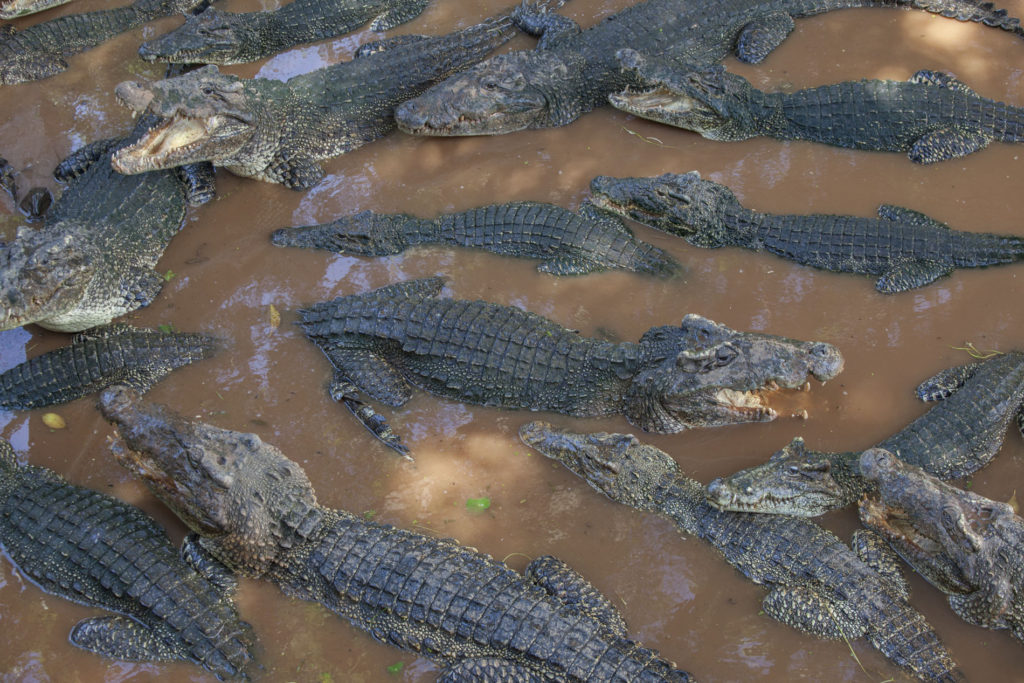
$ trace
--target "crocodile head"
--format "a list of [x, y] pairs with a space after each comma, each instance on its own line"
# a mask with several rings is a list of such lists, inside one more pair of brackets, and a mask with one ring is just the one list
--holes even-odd
[[8, 20], [34, 13], [65, 4], [72, 0], [0, 0], [0, 19]]
[[209, 7], [198, 15], [190, 16], [178, 29], [142, 44], [139, 49], [139, 55], [144, 61], [157, 62], [220, 64], [230, 64], [247, 61], [242, 54], [243, 48], [254, 43], [257, 37], [247, 22], [234, 13], [228, 13]]
[[116, 426], [126, 447], [113, 443], [115, 458], [138, 477], [193, 530], [203, 537], [203, 545], [233, 570], [253, 577], [268, 571], [278, 556], [300, 540], [320, 518], [315, 495], [304, 470], [256, 435], [230, 431], [183, 418], [164, 407], [143, 402], [134, 390], [117, 385], [102, 392], [99, 407], [105, 418]]
[[795, 389], [806, 385], [808, 374], [823, 382], [834, 377], [843, 367], [843, 358], [834, 346], [821, 342], [807, 342], [771, 335], [737, 331], [698, 315], [691, 314], [684, 318], [680, 327], [663, 326], [649, 329], [639, 342], [647, 361], [633, 377], [625, 397], [624, 413], [631, 423], [648, 431], [669, 433], [691, 428], [774, 420], [777, 413], [765, 403], [768, 395], [780, 389]]

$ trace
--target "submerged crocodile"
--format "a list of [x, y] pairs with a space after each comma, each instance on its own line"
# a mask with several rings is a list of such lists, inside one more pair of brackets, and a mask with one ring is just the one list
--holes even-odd
[[117, 427], [128, 448], [114, 451], [121, 463], [140, 478], [200, 536], [196, 546], [240, 575], [271, 580], [290, 596], [322, 604], [383, 643], [425, 655], [443, 667], [439, 681], [691, 681], [689, 675], [626, 637], [625, 625], [612, 604], [581, 576], [553, 557], [540, 557], [529, 565], [525, 577], [485, 555], [447, 539], [438, 539], [366, 520], [362, 516], [321, 506], [303, 469], [254, 434], [243, 434], [184, 419], [159, 406], [144, 404], [130, 390], [115, 386], [102, 394], [101, 411]]
[[127, 384], [143, 392], [175, 369], [212, 356], [222, 345], [218, 340], [205, 335], [134, 328], [124, 323], [97, 328], [75, 335], [70, 345], [34, 357], [0, 374], [0, 409], [29, 409], [64, 403], [115, 384]]
[[300, 189], [314, 186], [325, 174], [319, 162], [350, 151], [394, 131], [394, 107], [447, 76], [474, 63], [516, 35], [516, 24], [530, 20], [531, 13], [559, 6], [563, 0], [539, 0], [535, 5], [524, 5], [443, 37], [399, 36], [362, 48], [355, 59], [291, 78], [286, 83], [271, 79], [244, 79], [220, 73], [215, 66], [204, 67], [186, 75], [149, 84], [125, 81], [115, 88], [119, 101], [139, 113], [147, 111], [159, 117], [159, 121], [140, 141], [116, 152], [112, 158], [113, 167], [120, 172], [133, 174], [208, 160], [237, 174]]
[[900, 555], [932, 584], [949, 595], [948, 601], [956, 614], [969, 623], [991, 629], [1008, 629], [1017, 640], [1024, 642], [1024, 521], [1011, 506], [946, 484], [928, 475], [919, 468], [906, 464], [883, 449], [871, 449], [860, 457], [861, 474], [878, 486], [878, 499], [866, 498], [860, 504], [860, 516], [865, 525], [881, 534]]
[[492, 58], [431, 88], [428, 92], [402, 105], [396, 112], [399, 127], [405, 132], [422, 135], [496, 135], [525, 129], [563, 126], [606, 102], [608, 95], [639, 84], [634, 74], [622, 73], [614, 53], [622, 47], [679, 59], [688, 64], [711, 64], [734, 52], [742, 61], [758, 63], [783, 41], [794, 28], [794, 19], [844, 8], [901, 6], [921, 9], [962, 20], [981, 22], [1024, 37], [1018, 18], [1011, 18], [988, 2], [963, 0], [717, 0], [708, 3], [689, 0], [643, 0], [609, 17], [585, 31], [569, 19], [557, 15], [544, 18], [531, 28], [545, 33], [536, 50], [511, 52]]
[[[921, 384], [916, 392], [923, 401], [942, 401], [897, 433], [881, 442], [880, 447], [942, 479], [962, 478], [986, 466], [1002, 446], [1008, 426], [1015, 420], [1020, 428], [1024, 430], [1024, 353], [1011, 352], [980, 362], [948, 368]], [[871, 484], [859, 474], [859, 452], [831, 453], [806, 450], [802, 439], [798, 439], [776, 454], [766, 463], [712, 482], [708, 488], [708, 501], [724, 510], [813, 516], [851, 504], [871, 489]]]
[[178, 29], [142, 44], [139, 50], [140, 57], [147, 61], [162, 61], [179, 63], [234, 64], [258, 60], [297, 45], [326, 39], [352, 32], [372, 19], [371, 30], [383, 32], [413, 19], [425, 9], [430, 0], [293, 0], [278, 9], [245, 13], [224, 12], [211, 7], [190, 18]]
[[601, 175], [591, 182], [592, 201], [599, 207], [681, 237], [694, 246], [709, 248], [735, 246], [757, 251], [766, 251], [801, 264], [830, 271], [877, 275], [876, 290], [888, 294], [924, 286], [958, 268], [973, 268], [1024, 260], [1024, 237], [956, 231], [922, 213], [887, 203], [878, 207], [878, 218], [837, 215], [783, 215], [758, 212], [744, 208], [729, 188], [701, 177], [696, 170], [685, 174], [670, 174], [647, 178], [616, 178]]
[[920, 70], [905, 82], [882, 80], [849, 81], [787, 93], [779, 92], [767, 93], [756, 89], [745, 79], [718, 65], [696, 69], [625, 49], [617, 53], [624, 68], [640, 81], [639, 90], [628, 90], [608, 97], [613, 106], [632, 114], [696, 132], [711, 140], [741, 140], [758, 136], [818, 142], [850, 149], [904, 152], [916, 163], [925, 164], [961, 157], [985, 148], [993, 141], [1024, 142], [1024, 109], [981, 97], [962, 82], [944, 72]]
[[636, 239], [631, 231], [615, 215], [595, 210], [591, 204], [584, 204], [577, 214], [555, 205], [536, 202], [514, 202], [481, 207], [424, 220], [407, 214], [382, 214], [366, 211], [325, 224], [276, 230], [272, 235], [274, 245], [316, 248], [347, 254], [380, 256], [400, 253], [412, 245], [437, 244], [480, 248], [499, 254], [542, 260], [538, 271], [558, 275], [576, 275], [616, 268], [666, 277], [677, 273], [680, 265], [664, 251]]
[[0, 0], [0, 19], [8, 20], [42, 11], [65, 4], [72, 0]]
[[962, 673], [924, 618], [906, 602], [906, 586], [893, 557], [875, 535], [859, 532], [855, 536], [856, 554], [830, 532], [805, 519], [718, 511], [705, 502], [702, 484], [684, 476], [673, 459], [665, 453], [626, 434], [578, 434], [560, 430], [542, 422], [532, 422], [519, 429], [523, 443], [560, 462], [610, 499], [638, 509], [660, 513], [674, 521], [682, 532], [699, 537], [714, 546], [730, 564], [754, 582], [769, 589], [761, 604], [764, 612], [776, 620], [821, 638], [848, 640], [863, 636], [890, 660], [925, 681], [962, 681]]
[[13, 564], [44, 591], [81, 604], [113, 611], [122, 616], [90, 617], [74, 625], [68, 640], [75, 646], [111, 658], [132, 661], [194, 661], [221, 678], [245, 676], [253, 667], [254, 638], [248, 625], [240, 621], [230, 597], [230, 587], [216, 585], [187, 564], [190, 546], [183, 547], [180, 558], [162, 527], [137, 508], [105, 494], [72, 485], [50, 469], [18, 464], [10, 444], [0, 439], [0, 544]]

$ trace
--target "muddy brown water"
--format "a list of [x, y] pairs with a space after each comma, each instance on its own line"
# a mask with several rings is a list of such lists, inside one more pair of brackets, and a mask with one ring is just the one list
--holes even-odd
[[[304, 194], [218, 172], [218, 200], [193, 211], [158, 267], [175, 274], [154, 304], [128, 317], [134, 324], [210, 332], [231, 340], [228, 352], [172, 374], [149, 397], [222, 427], [255, 432], [304, 466], [323, 503], [433, 535], [454, 537], [520, 569], [539, 554], [556, 554], [583, 573], [621, 608], [634, 636], [706, 681], [814, 680], [875, 681], [905, 677], [863, 640], [825, 643], [760, 615], [762, 593], [698, 539], [681, 537], [668, 521], [609, 502], [555, 463], [529, 452], [515, 437], [519, 424], [539, 416], [579, 430], [629, 431], [622, 418], [582, 420], [461, 405], [418, 393], [404, 409], [384, 412], [413, 449], [417, 461], [410, 465], [374, 441], [325, 391], [329, 364], [292, 324], [299, 305], [408, 278], [445, 273], [453, 295], [521, 306], [586, 333], [634, 340], [651, 326], [677, 322], [688, 312], [701, 313], [731, 326], [835, 343], [848, 361], [838, 379], [780, 402], [787, 412], [808, 411], [810, 417], [644, 438], [673, 454], [686, 472], [702, 481], [760, 462], [798, 434], [814, 449], [857, 450], [883, 439], [926, 410], [912, 395], [916, 384], [943, 368], [971, 360], [959, 347], [1004, 350], [1024, 348], [1020, 308], [1024, 265], [961, 272], [921, 290], [886, 298], [874, 291], [873, 279], [824, 273], [737, 249], [704, 250], [638, 225], [638, 236], [672, 252], [687, 268], [683, 277], [666, 282], [618, 272], [562, 280], [536, 273], [533, 263], [461, 249], [421, 248], [393, 258], [367, 259], [272, 247], [267, 237], [274, 228], [325, 221], [364, 209], [433, 215], [492, 202], [530, 199], [576, 207], [594, 175], [647, 175], [694, 170], [733, 187], [747, 206], [768, 211], [871, 214], [880, 202], [908, 206], [961, 229], [1022, 234], [1024, 147], [996, 144], [978, 154], [930, 167], [916, 167], [902, 156], [765, 140], [720, 144], [603, 108], [564, 128], [490, 138], [418, 139], [398, 134], [327, 163], [328, 177]], [[861, 9], [798, 20], [795, 33], [760, 66], [727, 63], [760, 86], [796, 88], [865, 77], [904, 79], [920, 68], [951, 70], [985, 96], [1024, 106], [1024, 43], [1011, 35], [918, 12]], [[111, 94], [117, 81], [162, 72], [132, 58], [141, 36], [153, 36], [181, 21], [167, 18], [73, 59], [69, 72], [41, 82], [4, 88], [0, 101], [0, 153], [22, 171], [18, 186], [54, 185], [48, 174], [65, 153], [89, 140], [121, 133], [130, 122]], [[383, 646], [317, 605], [290, 600], [268, 583], [244, 581], [239, 608], [259, 633], [266, 681], [431, 681], [438, 669], [426, 659]], [[97, 612], [42, 593], [4, 561], [0, 562], [0, 668], [4, 681], [145, 681], [167, 676], [196, 681], [213, 679], [195, 666], [114, 663], [75, 649], [66, 642], [72, 624]], [[54, 468], [75, 483], [108, 491], [157, 515], [177, 541], [184, 528], [110, 457], [106, 443], [112, 431], [86, 398], [57, 409], [69, 426], [55, 432], [42, 425], [42, 411], [0, 413], [0, 432], [26, 461]], [[972, 680], [1024, 680], [1024, 650], [1005, 633], [971, 627], [954, 616], [936, 590], [915, 578], [913, 602], [929, 618]], [[350, 57], [357, 45], [379, 36], [364, 32], [227, 71], [285, 77]], [[1004, 501], [1024, 482], [1024, 445], [1014, 430], [994, 463], [971, 479], [973, 490]], [[400, 32], [440, 33], [480, 20], [505, 2], [437, 2]], [[31, 327], [0, 333], [0, 370], [68, 341], [66, 336]], [[573, 0], [563, 11], [587, 26], [628, 4], [626, 0]], [[0, 195], [0, 235], [9, 238], [20, 219], [6, 195]], [[857, 523], [851, 511], [825, 517], [824, 524], [846, 538]], [[103, 5], [85, 0], [18, 24]], [[490, 510], [470, 512], [466, 500], [489, 497]], [[225, 9], [253, 10], [261, 5], [225, 0]], [[1022, 17], [1024, 0], [1004, 4]]]

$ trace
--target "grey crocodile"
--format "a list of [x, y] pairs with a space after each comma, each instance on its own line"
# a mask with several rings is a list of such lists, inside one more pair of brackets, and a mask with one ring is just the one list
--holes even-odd
[[1024, 521], [1011, 506], [943, 483], [917, 467], [904, 463], [885, 450], [873, 449], [861, 454], [860, 473], [877, 486], [878, 497], [861, 500], [860, 515], [865, 525], [881, 534], [900, 555], [932, 584], [949, 595], [948, 601], [955, 612], [968, 623], [992, 629], [1008, 629], [1017, 640], [1024, 642]]
[[72, 0], [0, 0], [0, 19], [10, 20], [19, 17], [24, 16], [65, 4]]
[[102, 393], [100, 410], [118, 429], [127, 447], [114, 451], [120, 463], [138, 476], [201, 537], [196, 544], [209, 558], [244, 576], [269, 579], [292, 597], [320, 603], [381, 642], [428, 657], [443, 667], [439, 681], [691, 681], [690, 676], [648, 649], [626, 639], [625, 625], [612, 604], [567, 565], [549, 556], [536, 559], [523, 576], [486, 555], [455, 543], [369, 521], [358, 515], [321, 506], [303, 469], [257, 436], [225, 430], [181, 418], [161, 406], [146, 404], [125, 387], [113, 387]]
[[629, 229], [615, 215], [595, 210], [591, 204], [584, 204], [577, 213], [554, 205], [536, 202], [514, 202], [481, 207], [462, 212], [442, 215], [433, 219], [422, 219], [406, 214], [382, 214], [366, 211], [325, 224], [276, 230], [271, 239], [275, 245], [324, 249], [344, 254], [381, 256], [400, 253], [412, 245], [435, 244], [480, 248], [499, 254], [541, 260], [538, 271], [555, 275], [576, 275], [616, 268], [665, 277], [679, 272], [679, 263], [662, 250], [637, 240]]
[[764, 135], [783, 140], [803, 140], [859, 150], [905, 152], [914, 163], [927, 164], [964, 156], [987, 147], [992, 141], [1024, 142], [1024, 109], [982, 97], [948, 73], [925, 70], [917, 71], [908, 81], [872, 80], [849, 81], [787, 93], [758, 91], [747, 80], [718, 65], [696, 69], [626, 49], [617, 53], [624, 68], [640, 80], [640, 87], [608, 96], [612, 106], [632, 114], [700, 133], [706, 139], [732, 141]]
[[532, 30], [545, 32], [535, 51], [512, 51], [492, 58], [431, 88], [424, 94], [400, 106], [396, 113], [399, 127], [405, 132], [422, 135], [496, 135], [526, 129], [562, 126], [606, 102], [609, 95], [640, 84], [635, 75], [621, 71], [614, 52], [624, 47], [674, 58], [690, 64], [711, 64], [734, 52], [741, 61], [758, 63], [783, 41], [794, 28], [794, 19], [850, 7], [901, 7], [918, 8], [962, 20], [980, 22], [1024, 37], [1019, 20], [993, 7], [992, 3], [967, 0], [722, 0], [695, 3], [691, 0], [644, 0], [618, 12], [585, 31], [569, 19], [554, 14], [534, 23]]
[[816, 636], [831, 639], [864, 637], [890, 660], [925, 681], [958, 681], [964, 677], [926, 620], [907, 603], [905, 585], [893, 558], [875, 536], [860, 531], [855, 537], [856, 554], [830, 532], [805, 519], [718, 511], [705, 503], [702, 484], [684, 476], [673, 459], [665, 453], [626, 434], [579, 434], [560, 430], [540, 421], [524, 425], [519, 433], [524, 443], [562, 464], [611, 499], [637, 509], [660, 513], [675, 522], [681, 532], [706, 540], [721, 553], [726, 561], [754, 582], [769, 588], [760, 609], [776, 620]]
[[127, 384], [141, 391], [145, 391], [175, 369], [211, 356], [222, 346], [218, 340], [205, 335], [134, 328], [123, 323], [97, 328], [75, 335], [70, 345], [34, 357], [0, 374], [0, 409], [30, 409], [68, 402], [115, 384]]
[[188, 564], [189, 546], [179, 556], [162, 528], [141, 510], [102, 493], [72, 485], [50, 469], [18, 464], [12, 447], [0, 439], [0, 544], [13, 564], [45, 592], [82, 604], [112, 611], [120, 616], [87, 617], [72, 628], [69, 639], [74, 646], [111, 658], [130, 661], [193, 661], [221, 678], [244, 677], [256, 668], [253, 651], [255, 643], [250, 627], [239, 619], [226, 586], [217, 586]]
[[[942, 479], [962, 478], [986, 466], [1001, 448], [1008, 427], [1015, 419], [1020, 430], [1024, 426], [1024, 353], [1011, 352], [980, 362], [948, 368], [922, 383], [916, 391], [922, 400], [940, 402], [900, 431], [881, 442], [880, 447]], [[860, 452], [828, 453], [807, 450], [802, 439], [797, 439], [762, 465], [747, 469], [708, 484], [708, 501], [725, 510], [811, 516], [851, 504], [872, 489], [871, 483], [861, 476], [858, 464]]]
[[688, 243], [705, 248], [735, 246], [757, 251], [766, 251], [801, 264], [825, 270], [878, 276], [875, 286], [881, 293], [892, 294], [924, 286], [960, 268], [974, 268], [1024, 260], [1024, 237], [956, 231], [916, 210], [885, 204], [878, 207], [878, 219], [845, 215], [784, 215], [763, 213], [744, 208], [729, 187], [704, 179], [695, 171], [684, 174], [669, 173], [649, 178], [618, 178], [599, 176], [591, 182], [592, 201], [601, 208], [684, 238]]

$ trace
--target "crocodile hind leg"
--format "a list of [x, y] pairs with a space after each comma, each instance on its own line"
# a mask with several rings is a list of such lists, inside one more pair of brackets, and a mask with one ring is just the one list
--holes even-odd
[[84, 619], [74, 626], [69, 637], [70, 642], [77, 647], [109, 658], [126, 661], [154, 662], [179, 660], [186, 658], [174, 650], [151, 629], [130, 618], [123, 616], [106, 616]]
[[898, 555], [891, 548], [878, 534], [865, 529], [854, 531], [852, 538], [852, 546], [860, 560], [873, 569], [905, 600], [909, 600], [910, 592], [910, 587], [900, 568]]
[[199, 206], [210, 201], [215, 195], [214, 167], [208, 162], [190, 164], [173, 169], [185, 187], [186, 201], [191, 206]]
[[479, 658], [475, 659], [464, 659], [444, 668], [437, 680], [438, 683], [465, 683], [469, 682], [492, 683], [541, 683], [547, 679], [518, 664], [497, 658]]
[[614, 635], [627, 638], [627, 628], [621, 615], [611, 602], [594, 587], [591, 583], [561, 560], [552, 556], [541, 556], [531, 562], [526, 568], [525, 573], [526, 577], [568, 606], [600, 622]]
[[867, 624], [858, 615], [841, 605], [827, 599], [808, 585], [775, 586], [765, 597], [762, 604], [765, 613], [780, 622], [821, 638], [833, 640], [858, 638], [866, 632]]
[[991, 138], [979, 131], [961, 127], [950, 127], [931, 131], [922, 136], [915, 141], [908, 152], [909, 158], [914, 162], [920, 164], [928, 164], [955, 158], [962, 157], [985, 148], [991, 143]]
[[981, 367], [982, 363], [970, 363], [945, 369], [918, 385], [916, 392], [919, 399], [927, 402], [943, 400], [947, 399], [963, 386], [977, 371]]
[[535, 50], [546, 49], [557, 41], [580, 32], [581, 28], [578, 23], [567, 17], [551, 12], [537, 5], [524, 1], [513, 11], [512, 19], [516, 26], [529, 35], [539, 37]]
[[955, 270], [952, 266], [934, 261], [922, 260], [901, 260], [891, 263], [886, 271], [877, 281], [875, 286], [878, 291], [885, 294], [891, 294], [906, 291], [927, 285], [941, 277], [951, 274]]
[[738, 60], [749, 63], [759, 63], [785, 40], [795, 28], [795, 23], [792, 17], [786, 12], [774, 12], [755, 19], [744, 26], [736, 42], [735, 50]]

